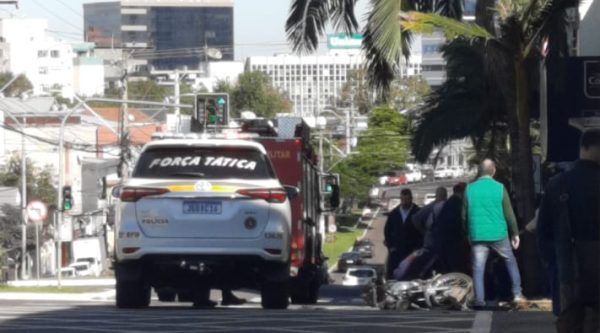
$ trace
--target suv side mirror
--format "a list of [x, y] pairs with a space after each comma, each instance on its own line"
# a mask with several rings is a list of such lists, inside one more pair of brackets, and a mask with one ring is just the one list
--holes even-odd
[[286, 185], [284, 185], [284, 188], [286, 192], [288, 199], [291, 200], [299, 196], [300, 192], [300, 189], [297, 187]]

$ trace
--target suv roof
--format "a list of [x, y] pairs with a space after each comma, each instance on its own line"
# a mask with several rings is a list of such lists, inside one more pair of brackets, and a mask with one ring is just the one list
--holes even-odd
[[151, 148], [158, 147], [170, 147], [185, 146], [189, 147], [193, 146], [202, 147], [234, 147], [255, 148], [265, 155], [266, 153], [264, 146], [257, 142], [248, 140], [230, 139], [166, 139], [162, 140], [157, 140], [149, 142], [144, 148], [144, 151]]

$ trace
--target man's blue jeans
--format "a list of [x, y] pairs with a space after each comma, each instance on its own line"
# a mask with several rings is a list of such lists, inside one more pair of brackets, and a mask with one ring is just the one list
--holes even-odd
[[505, 261], [512, 283], [512, 292], [514, 297], [522, 296], [521, 281], [520, 274], [517, 262], [512, 250], [508, 237], [503, 240], [490, 242], [472, 242], [472, 266], [474, 286], [475, 297], [473, 305], [477, 306], [481, 306], [485, 305], [484, 278], [485, 268], [490, 249], [496, 252]]

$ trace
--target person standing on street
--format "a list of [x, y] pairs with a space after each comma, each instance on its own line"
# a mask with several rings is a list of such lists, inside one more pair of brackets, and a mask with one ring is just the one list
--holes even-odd
[[438, 271], [442, 273], [459, 272], [470, 275], [471, 271], [469, 261], [469, 252], [467, 239], [465, 237], [461, 220], [464, 194], [467, 184], [463, 182], [456, 184], [453, 188], [453, 194], [445, 203], [437, 217], [431, 231], [434, 239], [433, 250], [438, 254], [439, 264]]
[[600, 253], [599, 249], [600, 215], [600, 128], [583, 132], [580, 142], [580, 159], [576, 161], [573, 168], [552, 178], [547, 186], [538, 215], [537, 228], [538, 243], [542, 257], [548, 267], [555, 267], [558, 277], [558, 293], [554, 293], [553, 302], [559, 303], [557, 326], [557, 332], [581, 333], [600, 332], [599, 315]]
[[437, 187], [436, 192], [435, 201], [427, 205], [422, 208], [412, 216], [411, 222], [415, 227], [424, 237], [423, 243], [423, 247], [406, 256], [393, 271], [393, 276], [395, 280], [404, 281], [420, 278], [425, 278], [427, 274], [431, 271], [438, 258], [438, 254], [434, 250], [434, 245], [435, 241], [432, 231], [433, 226], [436, 222], [437, 217], [442, 209], [447, 199], [447, 191], [445, 187]]
[[494, 251], [504, 260], [512, 282], [512, 291], [515, 302], [523, 301], [519, 268], [511, 246], [516, 250], [519, 246], [518, 227], [508, 194], [503, 185], [493, 179], [496, 172], [495, 162], [486, 158], [481, 164], [481, 177], [476, 181], [468, 185], [463, 203], [463, 211], [462, 215], [471, 244], [472, 256], [472, 268], [475, 297], [472, 307], [477, 308], [485, 306], [484, 278], [485, 268], [490, 249]]
[[388, 249], [388, 256], [386, 268], [386, 274], [388, 279], [392, 278], [393, 271], [403, 259], [415, 250], [422, 247], [423, 243], [423, 238], [411, 221], [412, 217], [420, 208], [413, 203], [413, 197], [410, 189], [402, 189], [400, 196], [401, 203], [389, 213], [384, 229], [384, 244]]

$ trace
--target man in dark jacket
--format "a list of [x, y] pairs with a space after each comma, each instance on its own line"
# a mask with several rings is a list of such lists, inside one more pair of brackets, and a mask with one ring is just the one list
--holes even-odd
[[408, 189], [402, 189], [400, 197], [401, 203], [389, 213], [384, 229], [384, 233], [385, 239], [384, 243], [388, 249], [387, 272], [387, 277], [392, 278], [393, 271], [403, 259], [415, 250], [421, 248], [423, 244], [423, 236], [420, 234], [411, 221], [412, 216], [420, 209], [413, 202], [412, 192]]
[[463, 197], [466, 187], [466, 183], [461, 182], [453, 187], [453, 195], [446, 201], [435, 222], [432, 227], [431, 232], [434, 240], [433, 247], [434, 252], [439, 255], [439, 273], [454, 272], [461, 272], [466, 274], [470, 274], [469, 246], [463, 229], [462, 220]]
[[435, 201], [423, 207], [412, 216], [411, 222], [423, 236], [423, 247], [413, 252], [403, 259], [393, 272], [394, 280], [405, 281], [421, 278], [426, 278], [437, 262], [438, 256], [434, 249], [434, 244], [436, 241], [433, 236], [432, 230], [437, 218], [447, 199], [447, 191], [445, 187], [437, 187]]
[[600, 253], [599, 249], [600, 203], [600, 129], [585, 131], [581, 136], [580, 149], [580, 158], [570, 170], [551, 179], [546, 189], [539, 212], [537, 225], [538, 239], [541, 254], [545, 262], [550, 265], [556, 265], [559, 283], [560, 305], [557, 327], [557, 332], [599, 332], [598, 318], [599, 304], [599, 263]]

